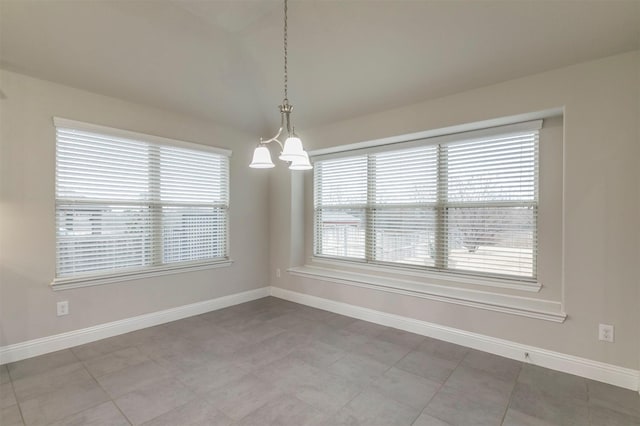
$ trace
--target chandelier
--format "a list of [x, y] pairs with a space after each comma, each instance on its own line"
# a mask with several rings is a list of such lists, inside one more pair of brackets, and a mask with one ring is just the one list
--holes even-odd
[[[284, 35], [283, 39], [284, 55], [284, 98], [279, 108], [281, 116], [281, 121], [279, 129], [275, 135], [268, 139], [260, 138], [260, 141], [254, 151], [253, 158], [249, 167], [254, 168], [271, 168], [276, 167], [272, 161], [268, 145], [275, 141], [281, 148], [279, 159], [290, 163], [289, 169], [294, 170], [308, 170], [312, 168], [307, 152], [303, 148], [301, 140], [296, 134], [294, 126], [291, 123], [291, 114], [294, 106], [288, 103], [288, 59], [287, 32], [288, 28], [287, 21], [287, 0], [284, 0]], [[280, 139], [283, 135], [287, 135], [283, 145]]]

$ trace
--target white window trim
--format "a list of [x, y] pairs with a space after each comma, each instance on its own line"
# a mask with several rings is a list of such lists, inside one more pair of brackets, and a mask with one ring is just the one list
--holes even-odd
[[53, 290], [64, 290], [128, 281], [173, 274], [226, 267], [231, 266], [234, 260], [222, 260], [201, 262], [183, 263], [176, 265], [171, 264], [140, 269], [104, 274], [89, 274], [82, 276], [55, 278], [50, 284]]
[[359, 273], [374, 272], [379, 272], [411, 280], [417, 278], [419, 282], [427, 282], [430, 280], [439, 280], [462, 284], [468, 284], [477, 286], [520, 290], [535, 293], [539, 293], [543, 286], [542, 282], [527, 280], [520, 281], [514, 278], [500, 278], [477, 276], [472, 274], [453, 272], [439, 272], [409, 265], [399, 264], [398, 265], [386, 264], [369, 263], [363, 260], [341, 259], [330, 257], [316, 256], [311, 257], [310, 261], [306, 266], [316, 266], [335, 270], [337, 271], [344, 268], [348, 268], [359, 271]]
[[287, 270], [291, 275], [309, 279], [335, 283], [416, 297], [503, 313], [560, 323], [564, 322], [567, 316], [563, 310], [561, 302], [540, 299], [451, 286], [440, 285], [421, 280], [392, 278], [356, 272], [349, 272], [336, 269], [309, 265], [298, 267], [292, 267]]
[[192, 149], [220, 154], [229, 157], [233, 156], [231, 150], [190, 142], [178, 140], [147, 134], [120, 129], [57, 117], [53, 117], [53, 122], [55, 127], [68, 128], [84, 131], [107, 134], [111, 136], [148, 142], [163, 145], [168, 145], [183, 148]]
[[[117, 272], [101, 272], [69, 277], [55, 277], [50, 284], [51, 288], [56, 291], [121, 282], [179, 273], [227, 267], [232, 266], [234, 259], [220, 259], [190, 262], [185, 262], [124, 270]], [[68, 119], [59, 117], [53, 117], [54, 128], [71, 128], [76, 130], [107, 134], [111, 136], [143, 141], [161, 145], [166, 145], [215, 153], [229, 157], [233, 154], [231, 150], [157, 136]], [[229, 241], [227, 241], [227, 250], [229, 250]]]
[[[509, 279], [496, 281], [472, 276], [463, 278], [457, 275], [447, 275], [434, 271], [418, 271], [368, 263], [350, 259], [330, 259], [312, 255], [304, 265], [291, 267], [288, 272], [293, 276], [324, 282], [330, 282], [362, 288], [416, 297], [530, 318], [562, 323], [568, 318], [562, 301], [536, 298], [503, 293], [498, 290], [492, 291], [491, 287], [538, 293], [544, 285], [540, 282], [522, 282]], [[382, 146], [393, 144], [398, 147], [404, 142], [476, 131], [498, 126], [510, 126], [527, 121], [539, 120], [563, 115], [564, 108], [553, 109], [448, 127], [337, 146], [310, 151], [310, 157], [316, 160], [356, 155], [360, 152], [378, 150]], [[477, 290], [463, 287], [455, 283], [477, 285], [484, 287]], [[451, 280], [452, 286], [436, 284], [435, 281]], [[388, 275], [373, 275], [377, 272]], [[564, 260], [561, 267], [564, 271]], [[564, 273], [560, 281], [564, 281]]]
[[[472, 141], [498, 135], [508, 135], [531, 131], [538, 131], [542, 130], [544, 117], [538, 114], [526, 115], [529, 121], [517, 122], [498, 120], [492, 121], [493, 127], [487, 125], [480, 127], [475, 123], [381, 139], [338, 146], [308, 152], [313, 162], [318, 161], [364, 155], [392, 150], [431, 145], [444, 144], [461, 139]], [[539, 292], [542, 286], [537, 277], [531, 278], [525, 277], [521, 280], [516, 277], [487, 277], [455, 271], [441, 271], [422, 269], [416, 272], [416, 267], [401, 264], [391, 266], [387, 264], [358, 259], [315, 255], [311, 259], [327, 262], [338, 267], [342, 265], [361, 268], [366, 271], [377, 271], [389, 272], [399, 275], [415, 276], [452, 281], [464, 284], [470, 284]], [[450, 133], [443, 133], [446, 129]], [[315, 238], [311, 244], [315, 245]]]

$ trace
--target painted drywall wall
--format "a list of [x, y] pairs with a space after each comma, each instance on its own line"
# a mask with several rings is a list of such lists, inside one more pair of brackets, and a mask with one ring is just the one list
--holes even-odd
[[[246, 167], [254, 145], [254, 137], [212, 123], [95, 94], [0, 70], [0, 88], [7, 98], [0, 100], [1, 134], [0, 173], [0, 347], [11, 344], [244, 291], [267, 285], [268, 251], [268, 216], [263, 213], [268, 210], [268, 175], [255, 173]], [[55, 133], [52, 120], [53, 115], [61, 117], [133, 131], [226, 148], [233, 150], [230, 165], [230, 248], [233, 265], [229, 267], [183, 273], [63, 291], [53, 291], [49, 286], [55, 271], [54, 183], [55, 161]], [[69, 300], [70, 315], [56, 318], [56, 302], [60, 300]]]
[[[640, 51], [585, 63], [376, 114], [351, 119], [300, 132], [306, 147], [311, 150], [557, 108], [564, 108], [563, 125], [563, 243], [560, 249], [564, 263], [557, 292], [541, 292], [542, 297], [561, 301], [568, 318], [561, 324], [495, 312], [284, 274], [278, 279], [274, 273], [276, 267], [284, 270], [291, 265], [291, 218], [297, 224], [296, 209], [291, 208], [292, 182], [305, 179], [305, 231], [304, 242], [307, 260], [311, 252], [312, 237], [311, 172], [304, 177], [281, 169], [275, 170], [270, 186], [271, 197], [270, 278], [273, 286], [418, 319], [634, 369], [639, 368], [639, 309], [638, 260], [640, 252], [637, 220], [640, 216], [638, 114], [638, 98]], [[616, 343], [605, 343], [597, 340], [598, 323], [613, 324], [616, 328]]]

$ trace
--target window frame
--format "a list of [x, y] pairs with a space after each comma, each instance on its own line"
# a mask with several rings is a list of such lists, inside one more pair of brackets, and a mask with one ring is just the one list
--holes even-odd
[[[415, 277], [430, 277], [444, 282], [453, 281], [463, 284], [481, 284], [498, 287], [539, 291], [542, 285], [537, 272], [537, 260], [540, 243], [539, 236], [535, 241], [532, 267], [533, 277], [502, 274], [486, 274], [460, 270], [415, 265], [377, 260], [370, 253], [371, 249], [365, 244], [365, 256], [361, 259], [349, 257], [326, 255], [318, 253], [319, 230], [316, 200], [317, 187], [314, 174], [313, 189], [312, 262], [322, 267], [338, 267], [355, 268], [355, 270], [387, 273], [400, 276]], [[533, 120], [503, 125], [431, 135], [413, 134], [319, 150], [312, 152], [311, 157], [314, 162], [325, 160], [363, 156], [371, 157], [369, 154], [402, 150], [416, 147], [449, 145], [457, 142], [479, 140], [496, 136], [532, 132], [540, 133], [543, 123], [542, 119]], [[540, 184], [537, 164], [539, 160], [539, 140], [535, 144], [535, 193], [534, 208], [539, 211], [539, 196]], [[365, 241], [373, 237], [369, 236], [375, 232], [367, 219], [365, 226]], [[435, 210], [448, 207], [438, 200], [434, 205]], [[534, 216], [535, 221], [535, 233], [539, 231], [537, 211]]]
[[[54, 290], [59, 290], [118, 282], [184, 272], [230, 266], [233, 262], [230, 257], [229, 230], [230, 190], [230, 164], [231, 150], [188, 142], [83, 122], [57, 117], [53, 117], [54, 130], [57, 135], [58, 129], [69, 129], [94, 133], [108, 137], [128, 139], [145, 144], [153, 150], [163, 147], [178, 148], [215, 154], [226, 158], [224, 184], [225, 185], [226, 205], [222, 207], [226, 212], [224, 216], [225, 237], [223, 250], [225, 256], [197, 260], [163, 263], [162, 252], [158, 260], [158, 253], [152, 253], [153, 263], [149, 265], [93, 271], [71, 275], [58, 276], [58, 233], [56, 224], [55, 239], [56, 250], [55, 259], [56, 269], [54, 278], [50, 284]], [[155, 240], [162, 239], [163, 228], [161, 219], [155, 219], [147, 237]], [[144, 205], [151, 209], [162, 208], [163, 204], [157, 201], [147, 200]], [[56, 190], [54, 196], [54, 213], [58, 215], [58, 205], [60, 201]], [[58, 136], [54, 138], [56, 145], [55, 161], [58, 162], [57, 153]], [[149, 169], [157, 169], [160, 165], [150, 162]], [[104, 205], [116, 200], [105, 200]], [[54, 185], [58, 178], [56, 173]], [[169, 201], [168, 206], [173, 205]]]

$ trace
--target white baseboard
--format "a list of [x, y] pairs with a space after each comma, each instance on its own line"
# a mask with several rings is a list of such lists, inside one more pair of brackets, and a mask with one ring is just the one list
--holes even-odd
[[479, 350], [599, 381], [634, 390], [639, 390], [640, 378], [640, 371], [617, 366], [483, 335], [397, 315], [374, 310], [292, 291], [276, 287], [264, 287], [257, 289], [112, 322], [6, 346], [0, 348], [0, 365], [21, 360], [161, 324], [254, 300], [270, 295], [283, 299], [367, 321], [454, 343]]
[[411, 332], [517, 360], [603, 382], [633, 390], [638, 391], [640, 382], [640, 371], [617, 366], [522, 344], [423, 321], [322, 298], [271, 286], [271, 295], [283, 299], [359, 319]]
[[242, 303], [269, 296], [270, 292], [270, 287], [263, 287], [257, 289], [181, 306], [99, 325], [9, 345], [0, 348], [0, 365], [68, 348], [106, 338], [157, 325]]

